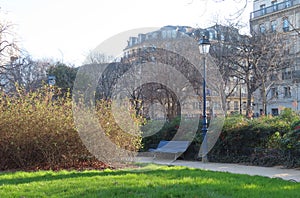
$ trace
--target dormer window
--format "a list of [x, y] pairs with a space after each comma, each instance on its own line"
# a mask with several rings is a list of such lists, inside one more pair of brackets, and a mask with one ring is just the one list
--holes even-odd
[[264, 3], [263, 5], [260, 5], [261, 13], [261, 15], [264, 15], [266, 11], [265, 8], [266, 7]]
[[273, 11], [277, 11], [278, 9], [278, 7], [277, 0], [275, 0], [271, 2], [273, 10]]
[[289, 30], [289, 23], [288, 18], [284, 18], [283, 21], [283, 30], [284, 32], [288, 32]]
[[285, 2], [285, 6], [286, 8], [291, 7], [291, 2], [292, 1], [288, 0], [286, 1]]

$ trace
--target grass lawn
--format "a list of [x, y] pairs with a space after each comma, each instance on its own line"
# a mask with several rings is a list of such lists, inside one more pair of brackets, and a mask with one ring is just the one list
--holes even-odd
[[153, 165], [149, 164], [137, 169], [94, 171], [60, 171], [56, 172], [52, 171], [22, 172], [8, 172], [0, 173], [0, 197], [92, 197], [129, 197], [186, 197], [190, 198], [197, 197], [215, 197], [219, 198], [234, 197], [243, 198], [241, 197], [253, 198], [257, 197], [262, 198], [269, 197], [273, 198], [278, 197], [300, 197], [300, 184], [278, 179], [273, 179], [257, 176], [251, 176], [209, 171], [182, 167], [172, 167]]

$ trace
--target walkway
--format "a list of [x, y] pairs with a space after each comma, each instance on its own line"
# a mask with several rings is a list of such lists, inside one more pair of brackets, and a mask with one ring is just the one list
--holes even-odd
[[173, 162], [170, 162], [170, 160], [162, 160], [158, 159], [152, 160], [152, 157], [137, 157], [137, 162], [146, 163], [152, 163], [165, 165], [169, 165], [184, 166], [193, 168], [197, 168], [205, 170], [217, 171], [233, 173], [242, 174], [263, 176], [273, 178], [281, 178], [285, 180], [288, 180], [296, 182], [300, 182], [300, 170], [292, 169], [287, 169], [279, 167], [266, 167], [250, 166], [233, 164], [221, 163], [203, 163], [199, 161], [191, 161], [177, 160]]

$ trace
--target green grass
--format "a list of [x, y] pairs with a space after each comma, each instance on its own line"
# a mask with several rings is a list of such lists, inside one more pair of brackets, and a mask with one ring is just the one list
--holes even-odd
[[182, 167], [172, 167], [152, 165], [148, 165], [137, 169], [125, 170], [85, 171], [81, 172], [77, 171], [61, 171], [57, 172], [51, 171], [23, 172], [8, 172], [0, 173], [0, 197], [92, 197], [153, 197], [186, 197], [190, 198], [195, 197], [218, 197], [216, 198], [236, 197], [240, 198], [245, 197], [258, 198], [265, 197], [285, 197], [300, 197], [300, 184], [278, 179], [273, 179], [257, 176], [242, 175], [218, 172], [207, 171]]

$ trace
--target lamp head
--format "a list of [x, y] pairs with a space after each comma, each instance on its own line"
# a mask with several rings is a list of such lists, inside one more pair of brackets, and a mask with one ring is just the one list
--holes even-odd
[[199, 46], [199, 50], [200, 54], [205, 54], [209, 53], [209, 49], [211, 44], [210, 43], [209, 39], [205, 36], [204, 36], [199, 40], [198, 44]]

